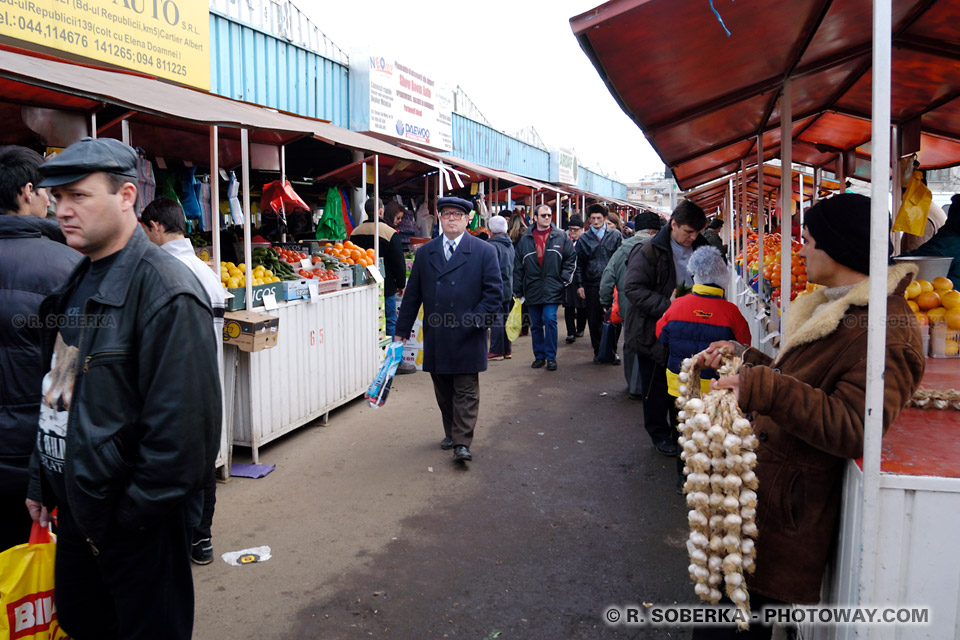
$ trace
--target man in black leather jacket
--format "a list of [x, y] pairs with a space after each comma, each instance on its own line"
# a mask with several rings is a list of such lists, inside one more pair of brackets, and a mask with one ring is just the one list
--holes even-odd
[[[576, 245], [577, 265], [575, 280], [578, 285], [577, 295], [586, 301], [587, 321], [595, 357], [599, 351], [604, 316], [604, 312], [600, 300], [599, 290], [603, 272], [612, 255], [622, 244], [622, 235], [616, 229], [608, 229], [606, 224], [607, 208], [599, 202], [588, 206], [589, 226], [580, 237]], [[614, 363], [620, 363], [618, 358]]]
[[47, 520], [46, 509], [58, 506], [55, 606], [62, 628], [75, 638], [191, 638], [193, 618], [193, 588], [189, 557], [189, 528], [198, 521], [200, 489], [217, 453], [221, 420], [220, 394], [211, 306], [197, 279], [177, 259], [151, 243], [136, 219], [136, 152], [115, 140], [85, 138], [42, 166], [43, 186], [49, 187], [57, 203], [57, 215], [68, 244], [87, 255], [64, 285], [42, 303], [39, 316], [43, 327], [42, 356], [50, 368], [43, 382], [37, 449], [33, 455], [29, 506], [34, 519]]
[[36, 438], [39, 409], [39, 390], [45, 369], [40, 360], [40, 333], [35, 324], [41, 301], [65, 281], [82, 256], [65, 245], [63, 236], [56, 221], [46, 219], [49, 200], [46, 190], [37, 187], [41, 179], [38, 170], [44, 159], [36, 152], [20, 146], [0, 146], [0, 551], [28, 541], [32, 521], [24, 503], [28, 486], [28, 467]]
[[535, 207], [534, 222], [517, 244], [517, 258], [515, 262], [513, 282], [514, 296], [524, 298], [531, 317], [531, 335], [535, 359], [531, 367], [538, 368], [545, 366], [550, 371], [557, 370], [557, 310], [564, 298], [565, 287], [572, 283], [577, 264], [576, 250], [566, 233], [551, 224], [552, 212], [548, 204]]

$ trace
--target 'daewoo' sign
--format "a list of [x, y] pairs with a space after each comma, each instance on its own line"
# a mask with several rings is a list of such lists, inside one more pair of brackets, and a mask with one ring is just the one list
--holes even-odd
[[452, 92], [442, 87], [431, 77], [393, 58], [375, 55], [351, 54], [350, 74], [351, 129], [362, 131], [369, 131], [447, 151], [452, 150], [452, 122], [453, 100]]
[[0, 0], [0, 35], [104, 62], [204, 89], [210, 89], [209, 14], [207, 3], [190, 0]]

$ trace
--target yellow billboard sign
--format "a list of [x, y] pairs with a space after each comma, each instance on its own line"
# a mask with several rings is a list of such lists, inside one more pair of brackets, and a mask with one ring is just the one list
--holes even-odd
[[204, 89], [210, 86], [209, 16], [208, 3], [191, 0], [0, 0], [0, 35], [104, 62]]

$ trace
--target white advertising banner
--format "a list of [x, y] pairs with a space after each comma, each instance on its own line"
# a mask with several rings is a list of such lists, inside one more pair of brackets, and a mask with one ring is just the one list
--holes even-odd
[[573, 185], [578, 185], [578, 162], [574, 153], [572, 150], [560, 148], [550, 152], [550, 177], [552, 182]]
[[439, 86], [435, 79], [391, 57], [355, 53], [350, 56], [350, 121], [352, 130], [376, 133], [444, 151], [452, 150], [452, 129], [453, 91]]

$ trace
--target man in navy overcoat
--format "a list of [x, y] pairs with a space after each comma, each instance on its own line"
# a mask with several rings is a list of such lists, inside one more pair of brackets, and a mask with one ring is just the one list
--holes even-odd
[[460, 198], [439, 198], [437, 207], [440, 215], [441, 235], [418, 249], [399, 313], [395, 340], [407, 341], [421, 305], [423, 309], [424, 370], [430, 372], [442, 417], [445, 436], [441, 443], [443, 450], [454, 449], [454, 461], [472, 461], [470, 449], [479, 409], [479, 373], [487, 368], [487, 329], [494, 324], [500, 307], [502, 283], [496, 250], [488, 243], [465, 232], [473, 214], [471, 202]]

